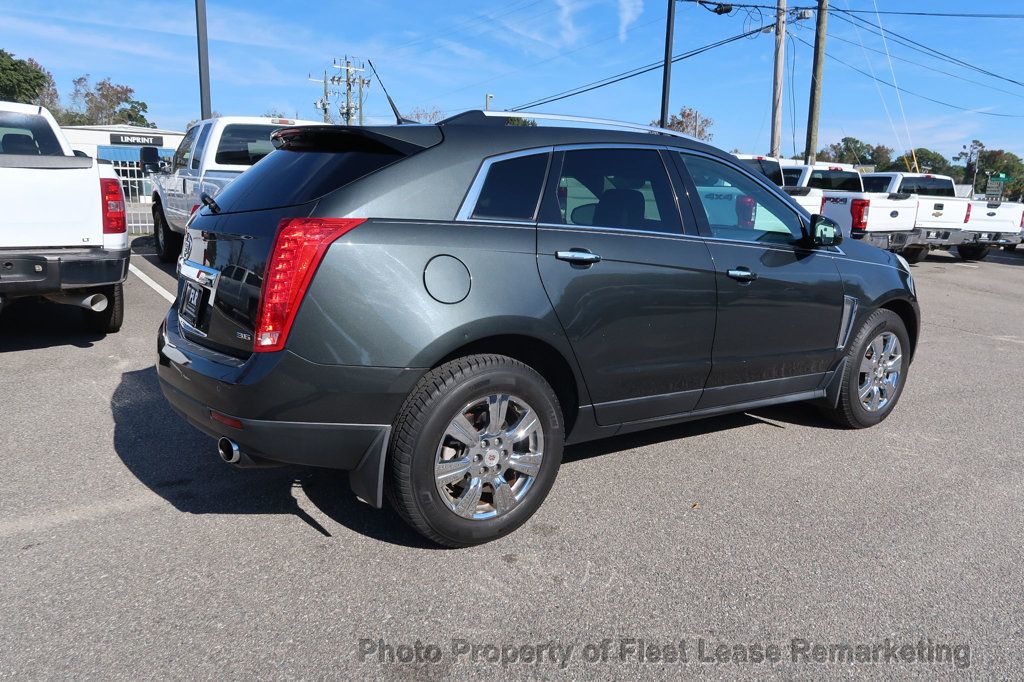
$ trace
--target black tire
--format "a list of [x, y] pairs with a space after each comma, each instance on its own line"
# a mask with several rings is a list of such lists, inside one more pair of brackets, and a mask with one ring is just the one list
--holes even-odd
[[966, 244], [961, 244], [956, 247], [959, 256], [965, 261], [974, 260], [984, 260], [989, 253], [990, 247], [980, 245]]
[[909, 264], [916, 264], [924, 260], [927, 256], [929, 251], [927, 247], [922, 248], [915, 248], [905, 249], [901, 254]]
[[1011, 245], [1007, 245], [1003, 246], [1003, 249], [1011, 252], [1016, 250], [1018, 246], [1017, 244], [1013, 244]]
[[183, 236], [173, 231], [168, 225], [161, 205], [157, 203], [153, 206], [154, 234], [157, 254], [160, 261], [166, 263], [174, 262], [181, 253]]
[[[892, 311], [885, 309], [879, 309], [870, 315], [850, 344], [847, 354], [836, 407], [828, 406], [822, 407], [823, 413], [837, 423], [847, 428], [858, 429], [876, 425], [888, 416], [897, 404], [905, 386], [908, 373], [911, 348], [907, 331], [902, 319]], [[867, 410], [861, 402], [858, 392], [861, 372], [860, 366], [870, 343], [884, 332], [891, 332], [898, 338], [902, 351], [902, 366], [895, 392], [886, 405], [874, 412]]]
[[[404, 404], [395, 422], [388, 455], [385, 488], [389, 501], [403, 519], [423, 536], [439, 544], [451, 547], [462, 547], [488, 542], [510, 533], [521, 525], [538, 509], [550, 490], [561, 462], [564, 434], [563, 416], [556, 396], [542, 376], [530, 367], [509, 357], [498, 355], [473, 355], [451, 361], [427, 373], [418, 383]], [[513, 509], [495, 518], [471, 519], [460, 516], [447, 506], [435, 483], [434, 465], [438, 447], [450, 422], [464, 405], [496, 393], [506, 393], [522, 397], [538, 416], [544, 440], [543, 455], [538, 473], [524, 496]]]
[[107, 296], [108, 302], [106, 309], [99, 312], [83, 309], [82, 311], [86, 326], [89, 331], [100, 334], [108, 334], [117, 333], [122, 327], [124, 315], [124, 305], [123, 284], [114, 285], [97, 289], [97, 293], [102, 293]]

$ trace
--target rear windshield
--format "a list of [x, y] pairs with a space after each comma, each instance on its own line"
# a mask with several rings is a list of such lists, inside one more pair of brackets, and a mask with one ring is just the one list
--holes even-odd
[[767, 159], [754, 159], [741, 159], [740, 161], [750, 169], [761, 173], [770, 179], [776, 185], [780, 186], [784, 185], [783, 172], [779, 162]]
[[788, 169], [783, 169], [782, 171], [784, 178], [784, 184], [787, 186], [798, 186], [802, 174], [802, 170], [797, 168], [792, 168]]
[[891, 181], [889, 177], [882, 176], [880, 177], [862, 177], [865, 192], [880, 193], [887, 192]]
[[927, 177], [905, 177], [901, 183], [899, 191], [905, 193], [932, 196], [955, 197], [954, 185], [949, 178]]
[[9, 155], [56, 156], [65, 156], [59, 142], [48, 122], [43, 116], [10, 112], [0, 112], [0, 154]]
[[309, 202], [402, 158], [402, 154], [378, 146], [371, 151], [361, 150], [327, 152], [276, 150], [242, 175], [215, 198], [222, 212], [249, 211], [295, 205]]
[[271, 133], [283, 126], [276, 125], [243, 124], [230, 124], [224, 127], [214, 160], [218, 164], [251, 166], [275, 149], [271, 141]]
[[850, 171], [844, 171], [822, 170], [812, 169], [808, 185], [813, 188], [818, 188], [828, 190], [833, 190], [854, 192], [858, 192], [862, 191], [861, 177], [858, 173]]

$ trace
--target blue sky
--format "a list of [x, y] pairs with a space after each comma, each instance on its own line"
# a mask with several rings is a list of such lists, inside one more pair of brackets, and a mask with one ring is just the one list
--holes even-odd
[[[419, 2], [370, 0], [208, 1], [213, 108], [223, 114], [259, 115], [271, 108], [308, 118], [319, 117], [313, 106], [319, 88], [306, 77], [319, 74], [336, 57], [372, 58], [401, 109], [436, 108], [449, 113], [482, 107], [485, 93], [494, 93], [493, 108], [508, 108], [662, 58], [665, 4], [662, 0], [532, 0]], [[53, 72], [61, 93], [70, 91], [72, 79], [83, 72], [133, 86], [160, 127], [179, 129], [199, 113], [193, 2], [94, 0], [35, 2], [0, 0], [0, 46], [20, 57], [33, 57]], [[958, 111], [909, 95], [902, 96], [906, 126], [895, 93], [834, 60], [826, 64], [820, 140], [823, 145], [847, 134], [893, 147], [926, 146], [950, 155], [973, 138], [1024, 155], [1024, 88], [890, 44], [891, 53], [984, 84], [978, 85], [895, 60], [896, 79], [903, 88], [979, 111], [1022, 115], [1012, 119]], [[763, 153], [768, 149], [773, 37], [760, 34], [679, 63], [673, 69], [671, 109], [692, 105], [714, 120], [714, 143], [724, 148]], [[997, 73], [1024, 81], [1024, 21], [882, 16], [883, 26]], [[541, 108], [546, 111], [646, 122], [658, 117], [661, 71], [657, 71]], [[719, 17], [692, 3], [677, 4], [676, 53], [739, 33], [762, 22], [745, 12]], [[793, 69], [795, 108], [790, 106], [790, 82], [786, 82], [782, 152], [802, 151], [812, 49], [792, 40], [787, 45], [787, 80]], [[890, 80], [889, 67], [880, 38], [832, 18], [829, 51], [842, 61]], [[1017, 3], [983, 6], [952, 0], [878, 0], [879, 8], [921, 11], [1012, 11]], [[374, 122], [390, 120], [385, 98], [374, 83], [365, 110]], [[833, 8], [872, 9], [873, 0], [831, 0]], [[813, 19], [793, 29], [794, 36], [813, 41]], [[886, 116], [881, 96], [894, 120], [895, 133]], [[790, 5], [808, 6], [812, 0], [790, 0]]]

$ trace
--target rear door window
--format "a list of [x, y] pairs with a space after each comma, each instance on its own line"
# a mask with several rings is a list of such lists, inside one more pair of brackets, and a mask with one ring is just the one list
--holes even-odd
[[948, 178], [922, 177], [905, 177], [901, 183], [899, 191], [902, 193], [933, 196], [954, 197], [955, 193], [953, 184]]
[[791, 168], [789, 169], [783, 169], [784, 182], [785, 186], [799, 186], [800, 179], [802, 174], [802, 170], [797, 168]]
[[668, 174], [658, 151], [651, 149], [587, 149], [565, 151], [557, 184], [557, 221], [563, 224], [618, 228], [667, 233], [681, 233], [682, 229]]
[[881, 193], [887, 192], [891, 179], [888, 177], [864, 177], [863, 180], [864, 192]]
[[854, 192], [858, 192], [863, 191], [860, 176], [857, 172], [849, 171], [816, 169], [812, 169], [808, 185], [813, 188], [819, 188], [825, 190], [830, 190]]
[[64, 156], [61, 146], [48, 121], [43, 116], [10, 112], [0, 112], [0, 154], [9, 155], [53, 156]]
[[532, 221], [535, 217], [549, 156], [547, 153], [538, 153], [497, 161], [491, 164], [473, 210], [472, 218], [497, 220]]
[[751, 159], [740, 159], [742, 163], [752, 170], [760, 173], [769, 178], [775, 185], [782, 186], [784, 183], [784, 178], [782, 166], [778, 161], [767, 159], [749, 158]]
[[230, 124], [225, 126], [218, 144], [215, 160], [216, 164], [227, 165], [238, 165], [251, 166], [274, 150], [271, 140], [271, 133], [284, 126], [276, 125], [246, 124]]

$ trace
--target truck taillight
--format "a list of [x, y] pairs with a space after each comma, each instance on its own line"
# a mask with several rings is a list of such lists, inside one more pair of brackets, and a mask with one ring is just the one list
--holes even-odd
[[753, 229], [755, 224], [756, 208], [756, 200], [752, 197], [743, 195], [736, 198], [736, 210], [738, 226], [742, 228]]
[[824, 212], [824, 208], [826, 201], [825, 197], [823, 196], [821, 200], [820, 206], [819, 209], [819, 214], [823, 214]]
[[870, 204], [870, 200], [864, 199], [852, 199], [851, 204], [852, 230], [864, 231], [867, 227], [867, 221]]
[[126, 232], [126, 212], [124, 195], [121, 187], [120, 180], [112, 178], [100, 178], [100, 184], [102, 207], [102, 220], [103, 234], [122, 234]]
[[1023, 213], [1021, 219], [1020, 223], [1020, 227], [1023, 231], [1024, 229], [1024, 215]]
[[264, 277], [254, 337], [254, 352], [271, 352], [283, 349], [295, 316], [315, 272], [331, 243], [361, 224], [366, 219], [294, 218], [280, 221]]
[[969, 222], [971, 215], [971, 205], [972, 204], [968, 203], [964, 221], [963, 221], [965, 224]]

